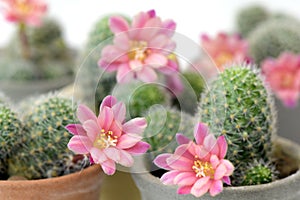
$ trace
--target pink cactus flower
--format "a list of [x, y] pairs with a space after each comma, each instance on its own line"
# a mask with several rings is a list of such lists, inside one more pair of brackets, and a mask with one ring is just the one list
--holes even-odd
[[225, 33], [219, 33], [216, 38], [211, 38], [207, 35], [205, 35], [205, 34], [201, 36], [201, 40], [202, 46], [213, 60], [218, 68], [222, 71], [224, 70], [224, 65], [234, 62], [240, 62], [249, 61], [248, 52], [248, 43], [244, 40], [238, 35], [237, 34], [229, 35]]
[[83, 105], [78, 106], [77, 116], [81, 124], [71, 124], [65, 127], [67, 130], [74, 135], [70, 140], [67, 147], [74, 152], [80, 154], [86, 154], [90, 155], [91, 161], [97, 164], [100, 164], [104, 172], [109, 175], [115, 174], [116, 169], [116, 163], [128, 167], [132, 166], [134, 161], [132, 155], [137, 155], [145, 153], [149, 149], [150, 145], [148, 143], [141, 141], [142, 137], [141, 135], [147, 125], [145, 118], [136, 118], [124, 123], [126, 111], [125, 104], [121, 102], [117, 102], [116, 98], [112, 96], [107, 96], [100, 106], [100, 112], [98, 117], [87, 107]]
[[290, 107], [296, 107], [299, 96], [300, 88], [300, 56], [285, 52], [280, 55], [277, 59], [272, 59], [272, 58], [264, 60], [262, 64], [262, 71], [266, 78], [266, 80], [277, 97], [282, 101], [285, 106]]
[[5, 17], [8, 21], [13, 22], [24, 23], [29, 25], [36, 26], [40, 25], [41, 21], [42, 16], [43, 17], [47, 10], [47, 4], [42, 0], [0, 0], [0, 4], [2, 1], [3, 5], [3, 10]]
[[109, 71], [117, 71], [117, 82], [127, 82], [133, 79], [139, 79], [145, 82], [154, 82], [157, 78], [157, 70], [168, 75], [173, 72], [178, 70], [178, 65], [169, 65], [169, 60], [168, 56], [175, 50], [175, 42], [170, 39], [174, 33], [176, 26], [175, 22], [171, 20], [162, 21], [156, 14], [154, 10], [146, 12], [141, 12], [133, 18], [132, 23], [129, 25], [125, 19], [119, 16], [111, 17], [109, 21], [111, 31], [114, 33], [113, 44], [105, 47], [102, 51], [101, 57], [98, 63], [99, 65]]
[[209, 191], [210, 195], [214, 196], [223, 191], [223, 182], [230, 185], [230, 180], [229, 176], [233, 174], [234, 167], [231, 162], [225, 159], [224, 158], [227, 152], [227, 143], [224, 136], [221, 136], [216, 139], [214, 135], [209, 133], [208, 127], [204, 123], [200, 123], [195, 126], [194, 132], [195, 142], [190, 140], [181, 134], [177, 134], [176, 138], [179, 145], [173, 154], [161, 154], [155, 158], [154, 163], [159, 167], [170, 171], [166, 173], [160, 178], [162, 182], [167, 185], [178, 185], [179, 187], [177, 191], [178, 194], [188, 194], [190, 193], [197, 197], [200, 197]]

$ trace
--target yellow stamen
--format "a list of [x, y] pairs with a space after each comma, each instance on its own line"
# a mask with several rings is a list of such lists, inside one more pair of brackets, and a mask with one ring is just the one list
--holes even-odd
[[210, 176], [208, 177], [214, 178], [214, 175], [215, 171], [212, 166], [211, 163], [198, 160], [195, 160], [193, 165], [192, 168], [196, 174], [196, 177], [202, 178], [200, 177], [205, 177]]

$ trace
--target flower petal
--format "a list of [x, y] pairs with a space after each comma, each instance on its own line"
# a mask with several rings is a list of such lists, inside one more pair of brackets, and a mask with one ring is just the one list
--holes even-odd
[[95, 114], [86, 106], [82, 104], [78, 106], [77, 112], [77, 116], [79, 120], [82, 124], [86, 121], [89, 120], [95, 120], [93, 121], [97, 122], [97, 118]]
[[131, 167], [133, 165], [134, 161], [132, 157], [129, 153], [124, 150], [120, 150], [120, 159], [118, 163], [126, 167]]
[[179, 145], [186, 144], [188, 144], [191, 140], [187, 137], [184, 135], [180, 133], [177, 133], [176, 136], [176, 140]]
[[103, 128], [105, 131], [109, 131], [110, 127], [111, 126], [114, 119], [114, 115], [112, 109], [108, 107], [103, 107], [99, 114], [98, 118], [98, 122], [102, 130]]
[[182, 172], [176, 176], [173, 182], [175, 183], [173, 184], [182, 185], [192, 185], [197, 181], [198, 177], [196, 177], [196, 175], [194, 171], [189, 171], [191, 172]]
[[153, 68], [158, 68], [166, 65], [168, 61], [168, 59], [163, 55], [157, 53], [153, 53], [149, 55], [145, 60], [145, 65], [146, 63], [149, 67], [149, 65]]
[[100, 106], [100, 107], [99, 111], [101, 112], [103, 108], [103, 107], [107, 107], [111, 108], [117, 103], [117, 99], [113, 96], [109, 95], [110, 96], [106, 96], [103, 100]]
[[227, 150], [227, 143], [225, 137], [226, 136], [220, 136], [219, 138], [218, 136], [217, 142], [219, 149], [219, 158], [222, 159], [226, 156]]
[[216, 145], [217, 147], [217, 141], [214, 135], [212, 134], [210, 134], [206, 136], [204, 140], [203, 145], [207, 151], [212, 151], [215, 147]]
[[117, 73], [117, 82], [119, 83], [123, 83], [130, 82], [133, 78], [134, 80], [134, 72], [130, 69], [128, 64], [123, 64], [119, 66]]
[[227, 171], [226, 167], [222, 164], [220, 164], [215, 171], [214, 178], [215, 180], [219, 180], [223, 178]]
[[93, 147], [92, 149], [91, 147], [90, 153], [92, 158], [95, 163], [100, 164], [104, 162], [108, 159], [104, 152], [101, 150], [97, 148]]
[[147, 151], [150, 147], [150, 145], [148, 143], [141, 141], [137, 143], [135, 143], [137, 144], [132, 147], [127, 149], [123, 149], [125, 150], [129, 153], [133, 155], [140, 155], [146, 153]]
[[222, 180], [222, 181], [228, 185], [231, 185], [231, 181], [229, 176], [224, 176]]
[[174, 170], [167, 172], [165, 174], [164, 173], [160, 179], [163, 184], [167, 185], [174, 184], [173, 181], [176, 176], [180, 173], [180, 171]]
[[194, 159], [194, 155], [191, 154], [188, 149], [191, 147], [191, 141], [190, 143], [181, 145], [176, 148], [174, 154], [178, 156], [182, 156], [188, 159], [192, 160]]
[[116, 162], [118, 162], [120, 159], [120, 151], [114, 147], [108, 147], [110, 148], [103, 149], [103, 154], [104, 152], [107, 158]]
[[163, 154], [161, 154], [156, 157], [153, 162], [154, 164], [160, 168], [167, 170], [172, 170], [172, 169], [167, 163], [167, 159], [173, 154], [165, 153]]
[[206, 124], [202, 123], [199, 123], [195, 126], [194, 131], [194, 137], [197, 144], [202, 145], [206, 136], [208, 135], [208, 128]]
[[216, 180], [215, 182], [214, 180], [211, 186], [209, 191], [211, 196], [213, 196], [213, 197], [222, 192], [223, 188], [223, 184], [221, 180]]
[[191, 190], [191, 194], [192, 194], [197, 197], [199, 197], [203, 195], [207, 192], [208, 192], [209, 189], [211, 184], [209, 180], [211, 178], [209, 177], [202, 177], [204, 178], [200, 178], [193, 186]]
[[121, 123], [125, 120], [126, 112], [126, 108], [124, 103], [123, 102], [119, 102], [112, 107], [112, 108], [115, 120], [116, 120]]
[[182, 194], [180, 195], [185, 194], [190, 194], [191, 193], [192, 185], [186, 185], [179, 187], [177, 190], [177, 194]]
[[127, 133], [142, 134], [145, 129], [147, 126], [147, 120], [144, 118], [135, 118], [130, 120], [124, 124], [123, 125], [123, 130], [126, 134]]
[[150, 67], [146, 66], [145, 67], [144, 65], [142, 70], [137, 72], [137, 78], [143, 81], [148, 83], [151, 82], [155, 82], [153, 81], [157, 80], [157, 75], [155, 71]]
[[128, 22], [122, 17], [118, 16], [114, 16], [109, 19], [109, 25], [112, 32], [116, 34], [117, 33], [127, 31], [129, 28]]
[[86, 154], [90, 152], [88, 151], [92, 148], [92, 144], [88, 137], [84, 136], [82, 136], [76, 135], [78, 136], [73, 136], [70, 140], [68, 144], [68, 148], [72, 151], [78, 154]]
[[71, 134], [75, 135], [79, 135], [86, 136], [86, 133], [81, 124], [70, 124], [65, 127]]
[[188, 159], [184, 157], [180, 156], [172, 155], [174, 156], [170, 156], [167, 160], [167, 163], [171, 168], [182, 171], [190, 171], [192, 168], [193, 164], [193, 160]]
[[228, 160], [221, 160], [221, 163], [226, 167], [226, 171], [225, 176], [231, 176], [234, 170], [234, 167], [232, 163]]
[[83, 127], [86, 132], [86, 134], [90, 140], [90, 141], [94, 142], [95, 141], [97, 136], [99, 135], [100, 131], [100, 129], [96, 122], [92, 120], [88, 120], [83, 123]]
[[105, 174], [109, 175], [113, 175], [114, 174], [116, 170], [116, 166], [114, 161], [112, 160], [107, 160], [103, 162], [102, 161], [101, 166]]
[[212, 155], [210, 159], [210, 163], [211, 163], [213, 168], [216, 169], [219, 164], [220, 164], [220, 160], [219, 159], [216, 155]]
[[117, 147], [121, 149], [126, 149], [132, 147], [142, 140], [142, 136], [136, 134], [132, 134], [128, 133], [129, 134], [125, 134], [121, 135], [121, 136], [118, 140]]

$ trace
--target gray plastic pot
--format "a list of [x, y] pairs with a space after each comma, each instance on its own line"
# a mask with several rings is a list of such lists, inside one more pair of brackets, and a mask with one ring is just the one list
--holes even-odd
[[[223, 192], [216, 197], [212, 197], [206, 194], [200, 198], [197, 198], [192, 195], [180, 195], [176, 194], [177, 186], [167, 186], [162, 184], [158, 178], [146, 172], [149, 168], [144, 159], [137, 160], [138, 167], [134, 168], [135, 173], [132, 173], [133, 178], [140, 191], [143, 200], [196, 200], [200, 199], [205, 200], [272, 200], [300, 200], [300, 146], [297, 144], [283, 138], [279, 138], [275, 141], [277, 150], [276, 155], [278, 155], [279, 159], [287, 159], [287, 163], [282, 166], [284, 169], [286, 165], [288, 170], [283, 169], [287, 174], [291, 171], [297, 171], [297, 172], [285, 178], [272, 182], [273, 183], [252, 186], [228, 187], [224, 188]], [[144, 173], [137, 173], [140, 172], [144, 171]]]

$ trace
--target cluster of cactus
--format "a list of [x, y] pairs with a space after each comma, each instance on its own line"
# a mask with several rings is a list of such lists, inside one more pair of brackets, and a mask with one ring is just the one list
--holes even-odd
[[238, 32], [244, 37], [245, 37], [261, 23], [268, 19], [270, 17], [270, 13], [262, 6], [258, 5], [254, 5], [252, 6], [251, 6], [241, 9], [237, 15], [236, 21], [237, 25]]
[[22, 59], [20, 45], [21, 47], [20, 41], [14, 36], [11, 41], [8, 47], [4, 49], [4, 53], [7, 61], [0, 63], [0, 68], [5, 67], [6, 69], [5, 77], [0, 77], [1, 79], [7, 78], [11, 78], [19, 80], [40, 79], [49, 79], [65, 75], [73, 74], [73, 57], [74, 51], [68, 48], [64, 40], [61, 27], [55, 20], [50, 19], [46, 19], [39, 28], [38, 27], [27, 29], [27, 33], [28, 39], [30, 56], [29, 59]]
[[270, 162], [270, 155], [272, 148], [272, 139], [276, 133], [275, 125], [276, 117], [274, 111], [272, 99], [265, 86], [257, 70], [252, 66], [236, 65], [227, 69], [218, 76], [210, 85], [202, 97], [199, 108], [199, 120], [208, 124], [212, 133], [218, 135], [225, 135], [228, 143], [227, 159], [231, 161], [236, 168], [233, 177], [233, 185], [240, 185], [242, 180], [243, 172], [247, 170], [247, 165], [257, 160], [261, 159], [266, 163]]
[[168, 91], [164, 88], [159, 86], [158, 84], [154, 84], [150, 83], [148, 84], [137, 81], [121, 85], [118, 85], [113, 89], [112, 94], [120, 101], [124, 102], [126, 106], [128, 112], [126, 113], [128, 114], [127, 118], [132, 118], [144, 115], [151, 106], [158, 105], [168, 106], [170, 103], [170, 99]]
[[177, 145], [175, 138], [176, 133], [181, 133], [192, 139], [193, 137], [194, 118], [190, 115], [173, 108], [171, 108], [160, 106], [155, 106], [148, 110], [148, 112], [145, 116], [147, 120], [148, 125], [144, 132], [143, 136], [147, 142], [151, 145], [149, 152], [154, 156], [164, 152], [173, 153]]
[[249, 52], [255, 61], [259, 64], [267, 57], [277, 57], [284, 51], [289, 51], [295, 53], [300, 53], [300, 23], [295, 20], [289, 20], [285, 18], [279, 18], [273, 19], [260, 24], [257, 28], [250, 33], [248, 37], [249, 45]]
[[25, 129], [23, 131], [23, 140], [14, 154], [9, 157], [8, 163], [10, 175], [17, 175], [25, 177], [28, 179], [38, 179], [58, 176], [66, 174], [83, 167], [89, 163], [85, 163], [77, 162], [81, 160], [75, 158], [73, 153], [67, 148], [67, 144], [72, 135], [65, 129], [66, 124], [76, 123], [76, 118], [74, 115], [76, 106], [72, 104], [72, 100], [54, 96], [50, 96], [39, 101], [38, 105], [33, 108], [31, 112], [24, 116]]
[[23, 137], [23, 126], [16, 113], [12, 111], [10, 107], [0, 100], [0, 179], [2, 179], [7, 173], [7, 160], [8, 158], [16, 153], [17, 146], [21, 143], [22, 143]]

